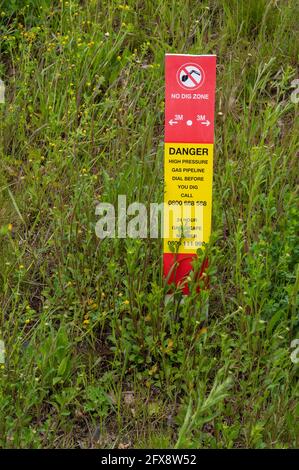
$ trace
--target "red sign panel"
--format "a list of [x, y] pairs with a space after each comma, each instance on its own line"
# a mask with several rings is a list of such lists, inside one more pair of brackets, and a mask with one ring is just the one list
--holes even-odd
[[216, 71], [216, 56], [211, 55], [203, 56], [197, 56], [174, 54], [166, 54], [165, 71], [166, 80], [165, 97], [165, 142], [213, 143], [214, 139], [214, 113], [215, 93]]

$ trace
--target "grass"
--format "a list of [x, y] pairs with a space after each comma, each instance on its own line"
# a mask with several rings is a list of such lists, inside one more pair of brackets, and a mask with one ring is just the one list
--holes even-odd
[[[5, 342], [6, 360], [0, 371], [0, 447], [11, 448], [65, 447], [254, 448], [298, 447], [298, 364], [291, 362], [291, 343], [298, 335], [298, 194], [295, 187], [298, 170], [298, 105], [291, 100], [292, 80], [298, 77], [298, 29], [296, 1], [237, 0], [171, 1], [91, 1], [5, 0], [0, 2], [1, 27], [0, 76], [6, 84], [6, 104], [0, 104], [0, 338]], [[174, 303], [164, 305], [165, 288], [161, 272], [161, 240], [116, 239], [100, 241], [95, 234], [97, 200], [116, 203], [118, 194], [127, 194], [127, 201], [155, 202], [163, 199], [163, 183], [164, 53], [218, 54], [214, 182], [213, 191], [213, 234], [208, 249], [211, 281], [210, 290], [198, 294], [191, 278], [191, 295], [182, 306], [178, 291]], [[204, 305], [209, 297], [209, 320], [204, 322]]]

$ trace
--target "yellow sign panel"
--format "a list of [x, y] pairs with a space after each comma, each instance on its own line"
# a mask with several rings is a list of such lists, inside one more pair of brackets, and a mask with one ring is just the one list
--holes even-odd
[[165, 183], [163, 228], [164, 238], [164, 253], [196, 253], [197, 249], [201, 247], [203, 242], [208, 242], [210, 237], [211, 229], [212, 187], [213, 165], [213, 144], [175, 143], [165, 143], [164, 158], [164, 167]]

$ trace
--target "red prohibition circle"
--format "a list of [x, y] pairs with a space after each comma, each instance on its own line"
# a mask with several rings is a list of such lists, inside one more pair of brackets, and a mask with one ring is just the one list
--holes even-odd
[[205, 75], [204, 71], [200, 65], [192, 63], [183, 64], [178, 70], [176, 77], [179, 85], [186, 90], [192, 91], [197, 89], [203, 85], [205, 79]]

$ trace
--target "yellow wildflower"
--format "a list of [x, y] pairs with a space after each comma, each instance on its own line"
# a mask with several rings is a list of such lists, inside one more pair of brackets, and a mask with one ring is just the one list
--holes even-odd
[[149, 375], [151, 375], [151, 376], [155, 374], [157, 372], [158, 368], [157, 364], [152, 365], [154, 366], [149, 370]]

